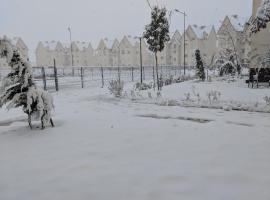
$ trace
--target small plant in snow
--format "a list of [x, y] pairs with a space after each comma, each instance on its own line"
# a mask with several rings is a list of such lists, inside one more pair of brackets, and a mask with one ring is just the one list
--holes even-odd
[[109, 84], [108, 88], [111, 94], [118, 98], [122, 96], [123, 91], [124, 87], [124, 83], [118, 80], [113, 80], [109, 82]]
[[201, 101], [200, 94], [196, 92], [196, 87], [194, 86], [192, 86], [192, 91], [195, 98], [197, 98], [198, 103]]
[[184, 100], [188, 101], [191, 101], [191, 97], [190, 93], [184, 93], [184, 96], [187, 98]]
[[267, 106], [269, 106], [270, 104], [270, 96], [265, 96], [264, 99], [265, 101]]
[[131, 92], [131, 97], [132, 99], [136, 99], [136, 96], [134, 91], [132, 89]]
[[136, 83], [134, 87], [136, 91], [137, 90], [147, 90], [152, 88], [152, 84], [150, 83], [151, 84], [143, 83]]
[[161, 98], [162, 96], [161, 92], [159, 90], [157, 93], [157, 98]]
[[148, 92], [148, 98], [151, 99], [152, 99], [152, 94], [149, 90]]
[[170, 78], [165, 79], [164, 84], [165, 86], [170, 85], [174, 82], [173, 76], [168, 77]]
[[219, 100], [221, 96], [221, 93], [218, 91], [211, 91], [207, 93], [207, 97], [210, 104], [212, 104], [212, 102], [215, 102]]

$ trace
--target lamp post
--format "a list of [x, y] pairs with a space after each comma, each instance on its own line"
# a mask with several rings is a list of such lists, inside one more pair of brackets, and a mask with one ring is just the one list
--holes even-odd
[[71, 56], [71, 65], [73, 66], [74, 65], [73, 54], [72, 42], [71, 29], [72, 28], [68, 27], [68, 30], [70, 34], [70, 42]]
[[183, 15], [184, 17], [184, 74], [185, 76], [186, 66], [186, 41], [185, 37], [186, 33], [185, 34], [186, 30], [186, 16], [187, 16], [185, 12], [182, 12], [177, 9], [174, 10], [174, 11]]
[[142, 37], [135, 37], [135, 39], [139, 39], [140, 45], [140, 71], [141, 75], [140, 73], [141, 77], [140, 76], [141, 79], [141, 85], [143, 82], [143, 73], [142, 58]]
[[118, 80], [120, 84], [121, 78], [120, 65], [121, 58], [120, 57], [121, 50], [120, 49], [120, 43], [118, 46]]

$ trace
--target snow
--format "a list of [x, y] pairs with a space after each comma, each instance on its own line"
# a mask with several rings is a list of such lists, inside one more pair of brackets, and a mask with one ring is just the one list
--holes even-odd
[[55, 49], [57, 45], [57, 41], [46, 41], [41, 43], [45, 46], [44, 47], [49, 49], [50, 50], [55, 50]]
[[[181, 199], [188, 200], [206, 199], [211, 200], [223, 199], [240, 200], [268, 200], [270, 196], [270, 177], [269, 173], [270, 163], [270, 136], [269, 113], [244, 112], [234, 111], [227, 112], [223, 110], [195, 108], [187, 108], [176, 106], [160, 106], [156, 104], [132, 101], [128, 98], [117, 99], [111, 96], [107, 88], [91, 88], [87, 89], [78, 89], [63, 90], [58, 93], [53, 93], [56, 107], [53, 118], [56, 124], [55, 128], [48, 128], [42, 131], [37, 128], [32, 131], [27, 127], [26, 117], [19, 108], [8, 112], [0, 109], [0, 199], [9, 200], [21, 199], [34, 200], [57, 200], [88, 199], [103, 200], [107, 199], [116, 200], [122, 199], [135, 200], [177, 200]], [[216, 90], [221, 91], [221, 99], [257, 102], [263, 103], [263, 96], [270, 96], [270, 88], [248, 89], [242, 79], [231, 82], [219, 80], [203, 83], [192, 81], [176, 84], [163, 88], [162, 97], [170, 99], [179, 99], [184, 98], [184, 93], [195, 90], [203, 96], [207, 91]], [[129, 93], [132, 84], [127, 84], [125, 89]], [[35, 122], [34, 126], [40, 126], [40, 122]], [[154, 99], [154, 92], [150, 91]]]
[[108, 49], [112, 49], [112, 48], [114, 44], [115, 41], [116, 43], [116, 40], [111, 40], [107, 38], [105, 38], [104, 41], [105, 44]]
[[237, 15], [232, 15], [230, 16], [229, 17], [230, 21], [235, 29], [240, 32], [241, 31], [243, 31], [245, 23], [249, 20], [247, 18], [241, 17]]
[[211, 31], [212, 27], [213, 26], [201, 26], [193, 25], [192, 28], [194, 31], [196, 35], [199, 39], [203, 39], [207, 38]]
[[177, 29], [171, 36], [171, 41], [173, 41], [173, 40], [178, 42], [181, 43], [181, 37], [182, 37], [179, 31]]
[[261, 30], [259, 29], [266, 28], [268, 23], [270, 20], [270, 0], [263, 0], [262, 2], [261, 0], [261, 4], [257, 11], [257, 13], [252, 25], [251, 30], [254, 34], [255, 33]]
[[72, 43], [75, 44], [78, 48], [78, 49], [82, 51], [88, 48], [89, 46], [90, 48], [90, 43], [86, 42], [83, 42], [77, 41]]
[[128, 35], [127, 38], [131, 45], [134, 47], [139, 45], [139, 40], [140, 42], [139, 38], [135, 37], [133, 37], [130, 35]]

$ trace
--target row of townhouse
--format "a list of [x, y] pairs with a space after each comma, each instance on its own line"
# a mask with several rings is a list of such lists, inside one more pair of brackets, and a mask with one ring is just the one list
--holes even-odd
[[[258, 64], [260, 56], [265, 54], [270, 47], [270, 26], [266, 29], [255, 35], [249, 36], [250, 25], [256, 14], [258, 7], [262, 0], [253, 0], [253, 9], [252, 16], [248, 19], [242, 18], [236, 15], [226, 16], [216, 31], [215, 26], [207, 26], [189, 25], [185, 31], [185, 44], [184, 41], [184, 35], [177, 31], [171, 36], [171, 40], [166, 44], [164, 50], [158, 53], [158, 61], [160, 65], [173, 66], [182, 66], [184, 65], [193, 66], [195, 61], [195, 50], [199, 49], [203, 60], [206, 65], [211, 65], [218, 54], [224, 49], [232, 49], [236, 52], [240, 62], [247, 65], [253, 66]], [[129, 36], [124, 36], [122, 41], [116, 40], [101, 39], [95, 50], [89, 42], [72, 42], [72, 45], [54, 41], [50, 42], [39, 42], [36, 52], [36, 61], [38, 66], [43, 66], [52, 65], [55, 58], [57, 66], [140, 66], [140, 44], [139, 39]], [[144, 66], [150, 65], [154, 65], [155, 61], [153, 53], [149, 51], [145, 40], [142, 40], [142, 61]]]
[[[115, 40], [101, 39], [96, 49], [92, 47], [91, 43], [85, 42], [73, 42], [70, 44], [64, 44], [58, 41], [53, 41], [39, 42], [39, 43], [36, 49], [36, 60], [37, 66], [52, 66], [55, 59], [57, 66], [124, 66], [132, 66], [140, 64], [140, 45], [139, 40], [137, 41], [130, 36], [126, 36], [119, 42], [116, 38]], [[146, 43], [142, 39], [142, 45], [143, 65], [152, 65], [154, 61], [152, 54], [148, 51]]]
[[[57, 66], [140, 66], [140, 45], [139, 38], [135, 38], [130, 36], [124, 36], [121, 41], [116, 40], [101, 39], [96, 49], [95, 50], [89, 42], [72, 42], [72, 44], [64, 44], [58, 41], [44, 42], [39, 42], [36, 51], [36, 61], [38, 66], [52, 66], [55, 58]], [[226, 17], [217, 33], [214, 26], [203, 26], [191, 25], [186, 29], [185, 36], [185, 54], [184, 51], [184, 36], [178, 30], [171, 36], [171, 40], [165, 45], [165, 49], [163, 51], [158, 53], [158, 61], [160, 65], [175, 66], [194, 65], [195, 50], [200, 49], [203, 60], [208, 65], [209, 65], [220, 48], [222, 48], [227, 45], [225, 41], [226, 32], [222, 31], [225, 27], [231, 31], [231, 34], [235, 40], [239, 31], [237, 27], [232, 23], [230, 17]], [[149, 65], [154, 65], [155, 62], [153, 53], [149, 51], [145, 40], [142, 40], [142, 61], [144, 66]]]
[[[24, 41], [19, 37], [15, 37], [11, 39], [10, 40], [15, 47], [17, 48], [20, 53], [21, 57], [25, 60], [29, 60], [28, 52], [29, 50]], [[8, 65], [8, 63], [7, 63], [5, 58], [1, 58], [0, 56], [0, 67], [7, 67]], [[4, 37], [6, 37], [5, 35]]]

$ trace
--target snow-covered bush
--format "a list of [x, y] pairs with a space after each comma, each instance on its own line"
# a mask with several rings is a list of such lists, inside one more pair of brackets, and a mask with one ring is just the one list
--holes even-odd
[[109, 82], [109, 84], [108, 88], [111, 94], [112, 94], [116, 97], [118, 97], [118, 98], [122, 96], [123, 91], [124, 87], [124, 83], [121, 81], [117, 80], [113, 80]]
[[159, 90], [157, 93], [157, 98], [161, 98], [162, 96], [161, 92]]
[[213, 90], [214, 91], [211, 91], [207, 92], [206, 96], [207, 96], [209, 103], [212, 104], [214, 102], [218, 102], [216, 101], [220, 100], [221, 94], [221, 92]]
[[268, 105], [269, 107], [270, 103], [270, 96], [265, 96], [264, 98], [266, 105]]
[[6, 37], [2, 39], [0, 37], [0, 53], [1, 57], [5, 57], [7, 59], [8, 63], [11, 68], [11, 72], [3, 79], [1, 88], [0, 89], [0, 107], [8, 103], [7, 108], [10, 109], [16, 107], [22, 107], [24, 112], [28, 115], [29, 126], [32, 128], [31, 121], [31, 115], [38, 115], [41, 120], [43, 129], [46, 123], [50, 121], [53, 127], [53, 123], [51, 117], [51, 111], [53, 108], [53, 102], [51, 96], [46, 92], [41, 89], [36, 87], [32, 77], [32, 69], [29, 63], [21, 58], [20, 54], [17, 50], [15, 46], [13, 46], [10, 40]]
[[164, 84], [165, 86], [173, 84], [174, 80], [174, 79], [172, 75], [170, 77], [164, 80]]
[[153, 87], [151, 82], [150, 84], [144, 83], [136, 83], [134, 87], [136, 91], [137, 90], [147, 90], [152, 88]]
[[151, 99], [152, 99], [152, 94], [149, 90], [148, 92], [148, 98]]
[[194, 86], [192, 86], [192, 91], [194, 96], [197, 100], [198, 104], [201, 100], [200, 93], [196, 92], [196, 87]]
[[191, 101], [191, 96], [189, 92], [188, 93], [184, 93], [185, 99], [187, 101]]
[[195, 78], [189, 75], [184, 75], [186, 76], [182, 75], [180, 76], [179, 77], [174, 79], [173, 82], [176, 83], [180, 83], [186, 81], [192, 80]]

